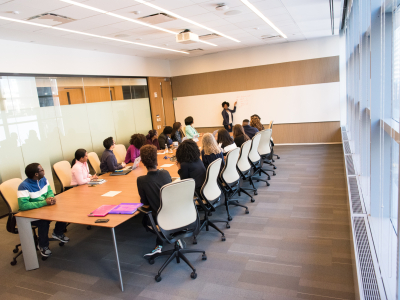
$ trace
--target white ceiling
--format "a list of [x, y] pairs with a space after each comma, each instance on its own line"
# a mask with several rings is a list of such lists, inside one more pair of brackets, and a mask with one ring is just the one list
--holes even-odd
[[[278, 35], [274, 30], [239, 0], [148, 0], [152, 3], [239, 40], [238, 43], [224, 37], [219, 37], [208, 41], [218, 45], [217, 47], [201, 43], [183, 44], [175, 43], [175, 35], [144, 26], [63, 2], [58, 0], [0, 0], [0, 16], [24, 20], [36, 15], [49, 12], [77, 19], [75, 21], [59, 26], [68, 29], [111, 37], [121, 34], [130, 35], [121, 39], [179, 50], [187, 50], [201, 48], [205, 51], [189, 54], [195, 56], [241, 48], [258, 46], [267, 44], [288, 42], [331, 36], [329, 0], [249, 0], [289, 38], [267, 41], [260, 37], [264, 35]], [[177, 59], [190, 55], [124, 43], [93, 37], [2, 20], [0, 18], [0, 39], [28, 42], [129, 55], [167, 59]], [[74, 0], [94, 7], [134, 19], [161, 12], [132, 0]], [[212, 32], [179, 19], [155, 25], [178, 32], [186, 28], [199, 35], [211, 34]], [[341, 0], [334, 0], [335, 34], [338, 34]], [[229, 10], [240, 10], [240, 14], [229, 16], [215, 9], [219, 3], [224, 3], [229, 6]], [[141, 11], [139, 15], [133, 14], [132, 11]], [[12, 11], [18, 11], [20, 14], [13, 14]]]

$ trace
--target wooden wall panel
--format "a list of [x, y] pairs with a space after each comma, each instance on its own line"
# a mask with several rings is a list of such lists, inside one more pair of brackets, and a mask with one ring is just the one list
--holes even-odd
[[266, 65], [235, 69], [204, 73], [187, 75], [172, 77], [173, 97], [181, 97], [199, 95], [260, 89], [312, 84], [335, 82], [339, 82], [339, 56], [334, 56], [300, 61], [296, 61]]
[[171, 81], [162, 81], [162, 92], [164, 103], [164, 109], [166, 122], [166, 126], [170, 126], [172, 127], [175, 122], [175, 116], [173, 100], [172, 94], [172, 90]]
[[[313, 123], [304, 123], [282, 124], [273, 124], [273, 135], [272, 135], [275, 144], [298, 143], [337, 143], [341, 142], [340, 122], [317, 122]], [[195, 128], [200, 133], [212, 132], [223, 127], [224, 126], [218, 127], [211, 127]], [[269, 124], [264, 124], [265, 129], [269, 127]]]
[[[164, 117], [162, 101], [161, 94], [161, 88], [160, 86], [161, 78], [155, 77], [149, 77], [148, 80], [148, 85], [150, 102], [152, 118], [153, 125], [153, 129], [157, 130], [159, 134], [163, 131]], [[157, 121], [157, 114], [161, 120], [162, 121]], [[154, 93], [158, 93], [156, 98]], [[156, 126], [161, 126], [161, 128], [157, 129], [158, 127]]]

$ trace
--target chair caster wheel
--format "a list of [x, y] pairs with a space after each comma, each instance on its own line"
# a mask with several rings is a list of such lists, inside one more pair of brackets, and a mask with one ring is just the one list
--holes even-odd
[[253, 198], [252, 197], [251, 202], [255, 202], [255, 199]]
[[230, 216], [228, 216], [228, 221], [231, 221], [232, 219], [232, 217]]
[[259, 180], [256, 181], [259, 182]]
[[271, 185], [267, 182], [266, 185], [269, 186]]
[[193, 244], [197, 244], [197, 239], [194, 239], [193, 242]]
[[158, 282], [160, 282], [162, 279], [160, 275], [156, 275], [155, 277], [155, 281]]
[[277, 173], [273, 172], [273, 176], [276, 176], [276, 174]]
[[277, 155], [277, 159], [280, 159], [279, 155], [278, 157]]
[[254, 195], [258, 195], [258, 192], [256, 191], [255, 190]]
[[18, 251], [17, 247], [16, 249], [13, 249], [13, 253], [17, 253]]
[[206, 254], [202, 254], [202, 259], [203, 261], [207, 260], [207, 258]]
[[212, 212], [208, 212], [208, 216], [212, 216]]
[[17, 264], [17, 261], [14, 261], [10, 262], [11, 265], [14, 266]]
[[221, 241], [226, 241], [226, 237], [224, 236], [222, 236], [221, 239]]
[[91, 225], [87, 226], [87, 230], [91, 230], [93, 228], [90, 226]]
[[196, 279], [197, 277], [197, 273], [193, 272], [192, 272], [190, 276], [192, 279]]
[[147, 261], [150, 263], [148, 264], [153, 265], [155, 263], [154, 259], [151, 259]]
[[45, 261], [49, 258], [47, 257], [42, 256], [42, 261]]
[[273, 169], [277, 169], [276, 165], [275, 167], [274, 165]]
[[245, 214], [249, 214], [249, 210], [247, 209], [246, 208]]
[[59, 244], [60, 247], [63, 247], [65, 243], [61, 242]]
[[228, 228], [230, 228], [230, 224], [228, 224], [230, 223], [226, 224], [226, 228], [230, 229]]

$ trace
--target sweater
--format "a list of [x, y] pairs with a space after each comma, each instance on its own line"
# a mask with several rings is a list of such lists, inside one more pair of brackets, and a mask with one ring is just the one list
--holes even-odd
[[189, 125], [188, 124], [185, 128], [186, 134], [187, 139], [193, 139], [194, 135], [198, 134], [198, 131], [197, 133], [196, 129]]
[[122, 165], [117, 163], [117, 160], [112, 150], [110, 150], [106, 149], [102, 154], [100, 166], [101, 172], [105, 173], [109, 172], [113, 172], [116, 170], [122, 169], [123, 167]]
[[135, 147], [134, 145], [130, 145], [127, 150], [127, 151], [125, 159], [125, 163], [127, 164], [131, 162], [134, 162], [136, 158], [140, 156], [140, 150]]
[[44, 177], [39, 180], [35, 180], [27, 178], [19, 185], [17, 193], [19, 208], [22, 211], [39, 208], [47, 205], [46, 199], [55, 196], [46, 178]]

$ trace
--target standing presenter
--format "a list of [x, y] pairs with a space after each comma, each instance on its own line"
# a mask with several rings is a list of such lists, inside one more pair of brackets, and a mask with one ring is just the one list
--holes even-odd
[[236, 106], [237, 102], [234, 103], [234, 108], [233, 110], [229, 109], [229, 103], [225, 101], [222, 104], [223, 109], [222, 113], [223, 119], [223, 124], [225, 128], [228, 132], [232, 132], [233, 114], [234, 113], [236, 112]]

